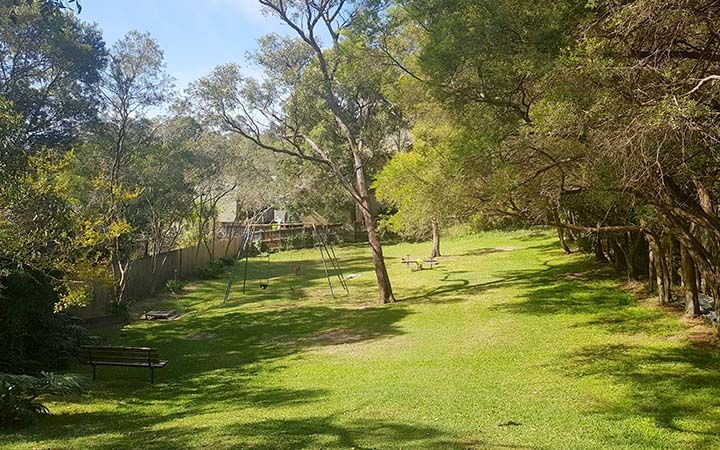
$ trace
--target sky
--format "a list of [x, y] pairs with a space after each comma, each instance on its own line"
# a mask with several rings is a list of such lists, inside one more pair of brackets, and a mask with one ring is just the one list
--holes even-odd
[[129, 30], [148, 31], [163, 49], [168, 73], [176, 79], [175, 84], [181, 90], [189, 83], [207, 74], [218, 65], [231, 62], [237, 63], [244, 68], [247, 75], [258, 75], [259, 69], [244, 61], [246, 53], [255, 49], [257, 38], [272, 32], [287, 33], [288, 29], [275, 18], [264, 16], [260, 10], [257, 0], [82, 0], [82, 10], [78, 17], [85, 22], [96, 22], [102, 31], [108, 48]]

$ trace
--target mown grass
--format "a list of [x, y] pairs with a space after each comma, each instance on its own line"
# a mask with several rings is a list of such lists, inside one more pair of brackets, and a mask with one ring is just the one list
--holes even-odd
[[[374, 279], [367, 250], [362, 246], [347, 246], [337, 251], [345, 272], [361, 275], [349, 282], [351, 295], [330, 299], [318, 253], [310, 249], [273, 255], [269, 262], [252, 260], [246, 296], [240, 293], [242, 264], [234, 267], [238, 275], [229, 303], [222, 305], [225, 279], [204, 283], [162, 304], [183, 311], [182, 319], [171, 322], [141, 322], [101, 332], [108, 344], [156, 346], [171, 361], [151, 387], [145, 370], [101, 368], [91, 392], [80, 397], [49, 403], [52, 414], [33, 427], [0, 435], [1, 449], [232, 448], [427, 448], [431, 449], [488, 448], [587, 449], [612, 448], [720, 448], [720, 355], [716, 349], [699, 346], [688, 339], [689, 332], [674, 315], [649, 305], [640, 305], [618, 287], [616, 281], [584, 255], [564, 256], [549, 232], [488, 233], [445, 242], [443, 263], [436, 270], [411, 273], [399, 260], [403, 256], [417, 257], [428, 253], [428, 244], [405, 244], [386, 247], [386, 254], [399, 303], [387, 306], [375, 306]], [[292, 275], [291, 266], [304, 260], [302, 276]], [[270, 288], [260, 290], [257, 281], [269, 274]]]

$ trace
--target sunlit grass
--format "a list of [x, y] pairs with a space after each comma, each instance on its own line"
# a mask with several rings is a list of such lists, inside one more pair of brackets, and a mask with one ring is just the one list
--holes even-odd
[[[335, 279], [337, 298], [331, 298], [317, 250], [276, 253], [268, 260], [251, 260], [245, 296], [241, 294], [243, 264], [235, 265], [236, 277], [229, 303], [222, 305], [226, 279], [197, 284], [177, 299], [167, 298], [162, 305], [179, 310], [184, 317], [174, 322], [140, 322], [101, 333], [108, 344], [157, 346], [171, 364], [157, 374], [157, 384], [149, 385], [145, 370], [101, 368], [92, 391], [82, 397], [48, 404], [53, 414], [30, 428], [0, 436], [0, 448], [54, 448], [504, 448], [589, 449], [608, 448], [707, 448], [720, 447], [720, 357], [717, 350], [692, 345], [687, 331], [674, 316], [651, 306], [637, 304], [604, 269], [593, 264], [587, 256], [563, 256], [550, 232], [491, 233], [446, 241], [441, 266], [431, 271], [410, 272], [399, 258], [427, 255], [429, 244], [405, 244], [385, 247], [398, 304], [377, 307], [369, 251], [362, 245], [336, 249], [345, 273], [360, 275], [349, 282], [350, 295], [344, 295]], [[268, 290], [259, 289], [258, 280], [269, 278]], [[302, 275], [293, 274], [292, 266], [302, 263]]]

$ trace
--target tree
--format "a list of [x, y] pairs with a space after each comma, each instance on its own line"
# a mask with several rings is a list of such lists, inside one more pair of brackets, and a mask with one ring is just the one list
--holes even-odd
[[92, 137], [85, 146], [86, 155], [92, 163], [89, 167], [93, 189], [90, 204], [111, 219], [105, 234], [112, 237], [109, 246], [110, 259], [115, 273], [115, 302], [124, 303], [124, 293], [134, 245], [131, 232], [133, 228], [128, 216], [129, 204], [137, 200], [144, 188], [133, 177], [133, 165], [146, 148], [152, 145], [155, 133], [155, 125], [145, 117], [147, 110], [163, 103], [171, 87], [171, 80], [164, 70], [163, 53], [157, 43], [147, 34], [131, 31], [113, 46], [108, 67], [103, 74], [100, 90], [103, 101], [102, 122], [95, 129]]
[[[261, 48], [254, 58], [265, 70], [267, 80], [263, 83], [243, 78], [235, 65], [220, 66], [209, 76], [198, 81], [192, 89], [204, 116], [222, 129], [241, 135], [263, 149], [318, 164], [331, 174], [353, 199], [362, 212], [371, 249], [381, 303], [392, 302], [394, 298], [383, 255], [381, 243], [377, 232], [368, 179], [370, 169], [380, 163], [393, 149], [392, 136], [398, 134], [402, 123], [399, 113], [383, 94], [382, 82], [388, 71], [366, 46], [361, 34], [354, 33], [356, 24], [375, 13], [372, 4], [339, 0], [317, 2], [309, 0], [294, 2], [260, 0], [260, 4], [294, 31], [296, 39], [270, 35], [261, 40]], [[330, 46], [324, 49], [319, 34], [329, 37]]]
[[[74, 194], [73, 168], [76, 162], [73, 152], [36, 151], [33, 155], [24, 158], [21, 165], [2, 164], [0, 180], [0, 345], [3, 349], [0, 361], [0, 372], [36, 372], [65, 366], [72, 358], [74, 350], [83, 336], [82, 330], [58, 314], [71, 306], [83, 306], [90, 297], [94, 283], [107, 279], [104, 268], [105, 260], [96, 247], [103, 239], [95, 232], [102, 224], [103, 218], [90, 215]], [[11, 147], [22, 141], [23, 120], [8, 104], [0, 106], [0, 154], [20, 154], [24, 150]], [[14, 161], [4, 158], [3, 163]]]
[[422, 114], [422, 119], [416, 118], [412, 132], [413, 138], [413, 151], [396, 153], [377, 176], [374, 185], [379, 200], [388, 202], [397, 208], [397, 212], [386, 220], [386, 225], [392, 230], [404, 236], [414, 238], [424, 238], [429, 235], [432, 239], [431, 257], [441, 256], [440, 247], [440, 236], [442, 228], [454, 219], [467, 218], [470, 212], [465, 206], [468, 192], [463, 189], [464, 184], [461, 176], [463, 159], [456, 158], [456, 151], [453, 147], [459, 139], [466, 143], [437, 107], [433, 113], [426, 110]]
[[14, 107], [23, 117], [24, 148], [37, 149], [43, 146], [64, 149], [76, 138], [80, 127], [95, 120], [97, 112], [97, 86], [100, 80], [100, 74], [107, 61], [107, 52], [100, 32], [96, 27], [82, 23], [71, 14], [62, 10], [53, 2], [43, 0], [3, 2], [0, 8], [0, 96], [12, 102]]
[[[594, 241], [590, 246], [600, 260], [610, 259], [618, 270], [633, 278], [646, 271], [656, 277], [660, 302], [669, 302], [677, 258], [682, 262], [690, 314], [698, 314], [694, 290], [700, 285], [720, 300], [718, 253], [720, 238], [718, 233], [717, 142], [718, 87], [717, 30], [710, 25], [720, 16], [718, 5], [704, 2], [566, 2], [526, 5], [510, 0], [498, 2], [469, 2], [460, 0], [402, 1], [408, 16], [423, 32], [418, 74], [405, 70], [426, 83], [458, 124], [491, 144], [480, 152], [468, 144], [467, 167], [474, 167], [475, 180], [467, 186], [478, 209], [557, 226], [562, 243], [566, 232], [581, 242]], [[414, 69], [401, 58], [393, 58], [400, 67]], [[694, 281], [695, 270], [701, 274], [701, 282]]]
[[189, 117], [178, 116], [169, 118], [157, 118], [152, 121], [153, 134], [146, 142], [142, 151], [135, 156], [127, 175], [127, 183], [132, 186], [138, 186], [143, 189], [136, 199], [128, 204], [127, 216], [136, 240], [141, 240], [146, 243], [144, 253], [153, 256], [153, 271], [163, 266], [164, 260], [158, 261], [157, 255], [174, 249], [183, 230], [184, 223], [191, 214], [195, 198], [196, 176], [196, 155], [203, 131], [201, 126]]

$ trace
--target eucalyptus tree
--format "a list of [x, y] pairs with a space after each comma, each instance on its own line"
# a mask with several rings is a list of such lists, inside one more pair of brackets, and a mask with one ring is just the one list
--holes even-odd
[[136, 155], [128, 175], [128, 184], [141, 187], [142, 191], [137, 198], [128, 205], [127, 217], [129, 222], [133, 227], [133, 234], [146, 242], [145, 252], [153, 256], [153, 269], [157, 268], [157, 255], [175, 248], [181, 233], [183, 224], [191, 214], [195, 197], [196, 179], [195, 157], [203, 132], [202, 127], [190, 117], [177, 116], [166, 118], [154, 118], [152, 126], [154, 133], [144, 146], [143, 150]]
[[133, 226], [128, 217], [128, 204], [137, 200], [144, 187], [133, 181], [133, 166], [144, 151], [152, 145], [157, 125], [147, 118], [148, 111], [161, 105], [166, 100], [172, 86], [171, 80], [164, 70], [163, 52], [156, 41], [146, 33], [131, 31], [116, 43], [110, 51], [110, 61], [103, 74], [100, 86], [102, 105], [101, 123], [94, 127], [83, 148], [85, 168], [92, 181], [91, 205], [110, 219], [106, 233], [110, 240], [108, 247], [116, 278], [115, 289], [116, 302], [122, 303], [134, 245], [132, 232]]
[[14, 108], [24, 118], [22, 149], [36, 149], [40, 147], [67, 148], [78, 135], [80, 127], [95, 120], [98, 108], [97, 89], [101, 76], [101, 72], [107, 61], [107, 53], [100, 31], [94, 26], [82, 22], [54, 2], [44, 0], [14, 1], [0, 3], [0, 96], [12, 102]]
[[362, 212], [372, 254], [381, 304], [395, 300], [386, 268], [372, 204], [369, 183], [370, 170], [384, 161], [393, 148], [392, 136], [398, 134], [402, 123], [400, 114], [383, 93], [383, 81], [388, 75], [388, 68], [379, 61], [358, 31], [367, 18], [377, 13], [383, 6], [372, 2], [341, 0], [305, 1], [261, 0], [261, 4], [270, 15], [279, 19], [292, 30], [293, 38], [270, 35], [260, 40], [260, 50], [252, 57], [264, 69], [265, 80], [257, 81], [243, 77], [239, 68], [233, 65], [220, 66], [211, 74], [195, 83], [192, 89], [204, 116], [223, 129], [240, 135], [266, 150], [314, 163], [322, 167], [351, 197]]

